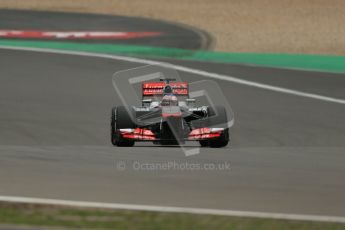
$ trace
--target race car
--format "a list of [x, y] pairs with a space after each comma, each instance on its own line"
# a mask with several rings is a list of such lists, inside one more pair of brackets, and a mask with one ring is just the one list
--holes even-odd
[[225, 147], [229, 141], [229, 130], [226, 111], [224, 107], [220, 105], [208, 106], [196, 106], [195, 99], [189, 98], [189, 86], [187, 82], [176, 82], [175, 79], [160, 79], [160, 82], [146, 82], [142, 83], [142, 105], [137, 107], [135, 106], [121, 106], [113, 107], [111, 111], [111, 141], [114, 146], [123, 147], [129, 147], [134, 146], [135, 142], [141, 142], [146, 141], [162, 145], [181, 145], [188, 141], [198, 141], [202, 147], [211, 147], [216, 148]]

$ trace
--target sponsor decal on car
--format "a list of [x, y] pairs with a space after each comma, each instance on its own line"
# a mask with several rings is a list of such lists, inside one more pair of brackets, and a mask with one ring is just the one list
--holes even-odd
[[[164, 88], [167, 84], [164, 82], [146, 82], [142, 84], [142, 91], [144, 96], [156, 95], [160, 95], [163, 94], [163, 90]], [[173, 94], [178, 95], [188, 95], [188, 83], [186, 82], [172, 82], [168, 84], [172, 87], [173, 91]]]

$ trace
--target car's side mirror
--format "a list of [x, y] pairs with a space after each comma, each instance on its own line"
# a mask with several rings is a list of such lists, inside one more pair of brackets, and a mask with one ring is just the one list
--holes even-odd
[[142, 102], [142, 106], [147, 107], [145, 106], [150, 106], [150, 105], [152, 101], [152, 99], [143, 99]]
[[187, 98], [189, 99], [186, 99], [187, 105], [188, 106], [192, 107], [196, 105], [195, 104], [196, 100], [191, 98]]

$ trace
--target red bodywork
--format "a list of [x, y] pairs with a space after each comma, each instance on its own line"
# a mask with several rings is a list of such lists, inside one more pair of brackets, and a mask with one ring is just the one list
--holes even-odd
[[145, 129], [137, 128], [132, 131], [121, 131], [121, 134], [123, 138], [135, 139], [142, 140], [154, 140], [156, 139], [154, 134], [151, 130]]
[[[148, 129], [136, 128], [137, 129], [133, 129], [124, 131], [120, 131], [121, 134], [123, 138], [133, 139], [137, 140], [146, 141], [150, 141], [157, 140], [157, 139], [152, 131]], [[223, 131], [221, 130], [214, 131], [210, 128], [204, 127], [206, 128], [202, 128], [194, 129], [189, 133], [188, 140], [192, 141], [208, 139], [218, 137], [220, 137]]]
[[[163, 95], [163, 90], [166, 85], [167, 87], [167, 83], [163, 82], [146, 82], [142, 84], [142, 90], [143, 96], [150, 96], [159, 95]], [[172, 87], [174, 96], [175, 95], [182, 95], [187, 96], [189, 92], [188, 85], [188, 83], [186, 82], [172, 82], [168, 84]]]
[[212, 131], [212, 129], [206, 127], [204, 128], [200, 128], [192, 130], [189, 135], [188, 140], [194, 140], [207, 139], [211, 138], [218, 137], [221, 135], [222, 131]]

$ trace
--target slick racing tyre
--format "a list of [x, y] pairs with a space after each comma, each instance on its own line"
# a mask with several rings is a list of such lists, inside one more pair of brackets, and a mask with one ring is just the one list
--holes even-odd
[[227, 146], [229, 142], [229, 129], [227, 126], [228, 121], [226, 111], [224, 107], [222, 106], [214, 106], [214, 108], [210, 107], [208, 109], [208, 114], [209, 118], [207, 119], [209, 124], [209, 127], [215, 127], [224, 128], [224, 130], [221, 135], [220, 137], [214, 138], [209, 140], [204, 143], [200, 143], [202, 147], [203, 146], [207, 145], [212, 148], [219, 148]]
[[[120, 129], [131, 129], [135, 128], [135, 124], [132, 120], [130, 115], [127, 110], [124, 106], [120, 106], [112, 108], [111, 115], [111, 141], [114, 146], [123, 147], [130, 147], [134, 146], [135, 142], [132, 140], [124, 139], [120, 134], [119, 128]], [[134, 114], [132, 108], [128, 108], [131, 113]]]
[[204, 119], [198, 120], [193, 121], [192, 124], [194, 128], [210, 127], [213, 128], [224, 128], [224, 130], [221, 135], [220, 137], [204, 140], [200, 140], [199, 142], [202, 148], [203, 147], [219, 148], [227, 146], [229, 142], [229, 129], [227, 126], [228, 121], [227, 116], [226, 109], [222, 106], [215, 106], [213, 107], [209, 107], [207, 111], [208, 117]]
[[199, 142], [201, 147], [208, 147], [209, 145], [209, 141], [207, 140], [200, 140]]

